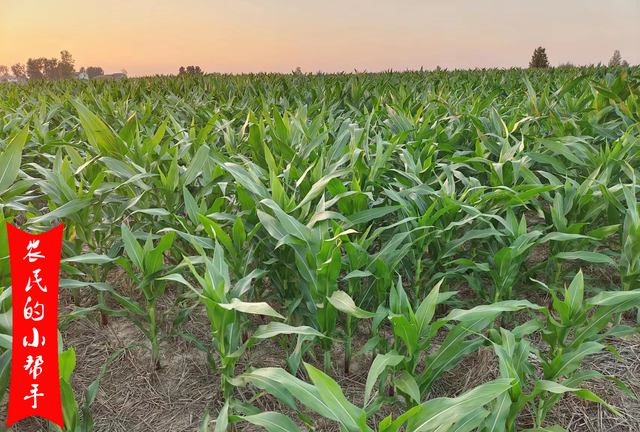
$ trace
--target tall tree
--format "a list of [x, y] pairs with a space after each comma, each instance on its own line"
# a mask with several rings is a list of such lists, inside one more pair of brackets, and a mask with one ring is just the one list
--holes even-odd
[[45, 78], [44, 71], [44, 67], [47, 59], [43, 58], [39, 58], [35, 59], [29, 58], [27, 62], [26, 69], [27, 76], [31, 80], [41, 80]]
[[86, 73], [87, 73], [89, 78], [92, 79], [97, 76], [104, 75], [104, 70], [100, 67], [89, 66], [88, 68], [87, 66]]
[[71, 54], [68, 50], [62, 50], [61, 53], [61, 58], [58, 64], [58, 75], [60, 79], [70, 79], [75, 77], [75, 61]]
[[51, 80], [56, 80], [60, 78], [59, 74], [58, 65], [58, 59], [54, 58], [49, 59], [44, 59], [44, 65], [43, 70], [44, 78]]
[[0, 65], [0, 76], [8, 75], [9, 71], [9, 69], [8, 67], [4, 65]]
[[529, 64], [529, 68], [548, 68], [550, 65], [546, 52], [545, 48], [539, 47], [535, 49], [531, 60]]
[[20, 63], [17, 63], [11, 66], [11, 70], [14, 76], [22, 78], [26, 78], [27, 76], [26, 69], [25, 65], [24, 65]]
[[622, 65], [622, 59], [621, 54], [619, 50], [615, 50], [613, 55], [608, 64], [609, 67], [617, 67]]

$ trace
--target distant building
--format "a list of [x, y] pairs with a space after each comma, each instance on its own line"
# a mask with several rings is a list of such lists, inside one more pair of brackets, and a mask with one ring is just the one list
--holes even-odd
[[0, 82], [6, 83], [21, 82], [25, 81], [27, 80], [22, 77], [18, 77], [11, 75], [3, 75], [5, 76], [0, 76]]
[[89, 78], [88, 74], [85, 72], [81, 72], [77, 73], [77, 78], [83, 80], [88, 80]]

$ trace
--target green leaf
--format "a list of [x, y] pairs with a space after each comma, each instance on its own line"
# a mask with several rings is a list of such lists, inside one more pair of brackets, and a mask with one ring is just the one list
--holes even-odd
[[125, 153], [119, 144], [115, 135], [102, 119], [93, 113], [78, 101], [71, 100], [71, 102], [78, 112], [81, 123], [90, 143], [98, 153], [105, 155], [113, 156], [117, 158], [123, 156]]
[[0, 400], [2, 399], [8, 387], [10, 379], [11, 371], [11, 362], [12, 358], [11, 356], [12, 352], [11, 347], [0, 356]]
[[347, 430], [357, 432], [369, 430], [366, 424], [366, 412], [352, 404], [347, 400], [338, 384], [325, 374], [307, 363], [303, 363], [309, 376], [318, 390], [322, 399], [330, 410], [336, 415], [339, 421]]
[[289, 417], [283, 414], [272, 412], [263, 412], [261, 413], [242, 417], [242, 419], [252, 424], [264, 427], [269, 432], [302, 432]]
[[569, 392], [573, 393], [583, 399], [599, 403], [605, 406], [616, 415], [620, 416], [621, 414], [589, 390], [577, 388], [570, 388], [556, 382], [545, 380], [538, 380], [536, 383], [533, 393], [537, 394], [543, 391], [556, 394], [561, 394]]
[[301, 202], [296, 206], [294, 210], [299, 209], [322, 193], [328, 184], [333, 178], [337, 178], [349, 173], [353, 170], [350, 169], [343, 169], [334, 172], [323, 177], [314, 184]]
[[400, 379], [394, 381], [393, 383], [398, 389], [402, 391], [408, 395], [417, 403], [421, 402], [420, 390], [417, 383], [411, 374], [407, 371], [403, 369], [402, 374]]
[[385, 371], [387, 367], [394, 367], [404, 360], [405, 356], [399, 355], [395, 350], [385, 354], [380, 354], [376, 356], [369, 370], [365, 386], [364, 401], [364, 406], [368, 405], [369, 399], [374, 386], [377, 382], [380, 375]]
[[199, 432], [210, 432], [209, 424], [211, 420], [210, 415], [208, 410], [206, 410], [201, 423], [200, 427]]
[[334, 307], [340, 311], [357, 318], [364, 319], [376, 317], [376, 313], [369, 312], [357, 307], [352, 299], [348, 294], [343, 291], [338, 290], [333, 292], [332, 296], [327, 299]]
[[86, 264], [93, 265], [101, 265], [109, 263], [114, 261], [115, 259], [103, 254], [87, 253], [88, 254], [79, 255], [67, 258], [62, 260], [62, 262], [69, 262]]
[[392, 324], [392, 328], [395, 335], [401, 338], [406, 344], [409, 356], [414, 355], [412, 354], [418, 350], [418, 331], [417, 326], [412, 323], [410, 323], [404, 315], [395, 315], [391, 314], [389, 318]]
[[129, 258], [133, 263], [137, 267], [142, 271], [144, 271], [144, 253], [143, 249], [138, 242], [136, 238], [125, 224], [121, 224], [122, 238], [126, 252]]
[[427, 328], [433, 317], [438, 302], [439, 290], [444, 280], [440, 280], [436, 285], [422, 302], [415, 313], [416, 322], [418, 330], [418, 334], [422, 335]]
[[[468, 415], [455, 424], [453, 428], [449, 432], [470, 432], [475, 430], [484, 420], [490, 413], [490, 412], [482, 408], [479, 408]], [[504, 395], [500, 396], [504, 398]]]
[[614, 260], [610, 257], [601, 253], [584, 251], [575, 251], [571, 252], [562, 252], [555, 255], [554, 258], [566, 260], [581, 260], [592, 263], [607, 263], [615, 266], [616, 264]]
[[274, 317], [283, 319], [285, 318], [270, 307], [266, 302], [250, 303], [252, 302], [244, 302], [236, 298], [233, 298], [230, 303], [218, 303], [218, 305], [224, 309], [229, 310], [236, 310], [240, 312], [257, 315], [262, 315]]
[[443, 320], [444, 321], [456, 320], [457, 321], [474, 321], [486, 318], [494, 318], [505, 312], [510, 311], [512, 312], [528, 308], [535, 310], [542, 310], [546, 308], [534, 304], [525, 300], [506, 300], [508, 301], [497, 302], [490, 305], [484, 305], [478, 306], [469, 310], [456, 309], [450, 312]]
[[185, 187], [192, 183], [198, 176], [202, 171], [206, 163], [209, 159], [209, 154], [210, 150], [207, 145], [202, 145], [193, 157], [185, 172], [181, 174], [180, 179], [183, 187]]
[[640, 301], [640, 289], [636, 290], [628, 291], [604, 291], [593, 297], [586, 300], [587, 304], [594, 306], [616, 306], [627, 302], [636, 300]]
[[28, 136], [28, 126], [20, 131], [11, 141], [7, 146], [4, 152], [0, 156], [0, 196], [13, 184], [18, 174], [20, 168], [22, 156], [22, 152]]
[[450, 425], [456, 423], [465, 417], [471, 412], [487, 404], [509, 390], [513, 384], [513, 380], [509, 379], [499, 379], [494, 381], [481, 385], [471, 390], [456, 398], [438, 398], [428, 401], [422, 405], [422, 409], [417, 415], [410, 419], [407, 428], [407, 432], [431, 431], [448, 424]]
[[282, 334], [298, 334], [309, 335], [324, 338], [323, 334], [312, 328], [307, 326], [292, 326], [282, 323], [272, 322], [268, 324], [260, 326], [251, 337], [260, 340], [269, 339]]
[[229, 401], [226, 401], [223, 407], [220, 411], [216, 421], [214, 432], [227, 432], [229, 420], [228, 409], [229, 411]]
[[397, 205], [397, 206], [378, 207], [369, 209], [356, 213], [347, 216], [348, 221], [354, 225], [365, 223], [367, 223], [374, 220], [379, 219], [404, 207], [404, 206]]
[[297, 398], [304, 406], [317, 412], [324, 417], [338, 422], [338, 416], [333, 410], [329, 408], [320, 395], [318, 388], [295, 377], [280, 368], [261, 368], [241, 375], [232, 381], [237, 381], [242, 380], [250, 382], [259, 388], [266, 390], [281, 401], [294, 409], [296, 404], [289, 400], [290, 394]]
[[28, 222], [29, 224], [33, 224], [49, 222], [54, 220], [61, 219], [74, 215], [81, 210], [89, 206], [93, 203], [93, 199], [74, 199], [46, 214], [41, 216], [31, 218]]
[[63, 352], [59, 356], [59, 374], [60, 378], [67, 382], [70, 382], [71, 375], [76, 365], [76, 360], [75, 353], [73, 347], [70, 347], [69, 349]]
[[573, 280], [568, 289], [566, 295], [567, 300], [570, 307], [573, 312], [578, 311], [582, 306], [583, 299], [584, 295], [584, 284], [582, 271], [580, 270], [576, 275]]

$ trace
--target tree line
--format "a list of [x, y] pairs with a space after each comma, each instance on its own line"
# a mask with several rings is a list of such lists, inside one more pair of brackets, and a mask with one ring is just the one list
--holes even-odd
[[[540, 46], [534, 50], [529, 66], [531, 68], [546, 68], [550, 67], [550, 64], [545, 48]], [[621, 54], [619, 50], [615, 50], [613, 55], [608, 64], [609, 67], [628, 67], [629, 63], [625, 60], [623, 60]], [[574, 65], [570, 63], [565, 63], [560, 65], [560, 67], [573, 67]]]
[[[68, 50], [62, 50], [60, 59], [54, 58], [29, 58], [26, 64], [16, 63], [10, 67], [12, 74], [17, 77], [32, 80], [41, 80], [46, 79], [50, 80], [69, 79], [76, 77], [75, 62], [71, 54]], [[551, 67], [546, 51], [544, 47], [539, 47], [535, 49], [529, 64], [529, 68], [546, 68]], [[80, 67], [79, 73], [86, 73], [89, 79], [106, 74], [101, 67], [91, 66], [89, 67]], [[198, 66], [180, 66], [178, 76], [191, 75], [201, 75], [205, 72]], [[625, 67], [629, 66], [628, 62], [623, 60], [619, 50], [615, 50], [613, 55], [608, 64], [609, 67]], [[9, 75], [9, 69], [7, 66], [0, 65], [0, 76]], [[561, 67], [569, 67], [574, 66], [570, 63], [560, 64]], [[295, 73], [302, 73], [298, 67]]]
[[[25, 64], [19, 63], [14, 64], [10, 68], [4, 65], [0, 65], [0, 76], [9, 75], [9, 69], [14, 77], [32, 80], [55, 80], [75, 78], [77, 73], [75, 69], [75, 61], [71, 53], [67, 49], [60, 52], [60, 58], [47, 58], [43, 57], [37, 58], [29, 58]], [[86, 73], [90, 79], [104, 74], [103, 67], [91, 66], [89, 67], [80, 67], [79, 73]]]

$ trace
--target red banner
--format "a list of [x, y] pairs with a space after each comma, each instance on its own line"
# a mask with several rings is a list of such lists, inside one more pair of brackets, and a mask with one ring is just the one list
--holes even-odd
[[29, 234], [7, 224], [11, 272], [13, 323], [12, 362], [7, 427], [22, 419], [36, 414], [64, 428], [60, 394], [58, 358], [57, 327], [59, 273], [63, 225], [38, 235]]

